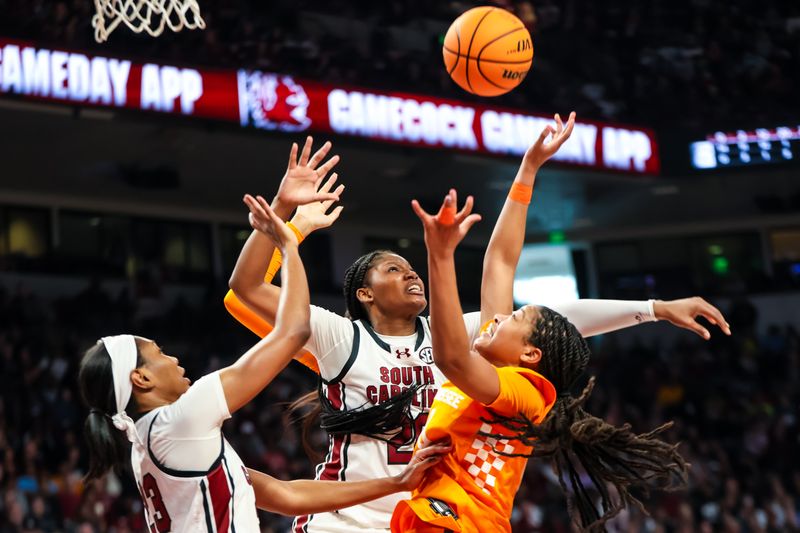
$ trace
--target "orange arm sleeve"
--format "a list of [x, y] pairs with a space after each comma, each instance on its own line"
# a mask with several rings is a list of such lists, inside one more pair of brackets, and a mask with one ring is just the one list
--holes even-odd
[[[233, 291], [229, 290], [224, 299], [224, 305], [228, 312], [239, 322], [261, 338], [272, 332], [273, 326], [266, 321], [240, 301]], [[265, 283], [271, 283], [281, 264], [281, 256], [280, 251], [276, 248], [271, 259], [264, 279]], [[295, 355], [295, 359], [319, 375], [319, 368], [315, 357], [309, 351], [304, 351]], [[297, 236], [300, 243], [303, 239], [303, 236], [293, 225], [289, 224]]]

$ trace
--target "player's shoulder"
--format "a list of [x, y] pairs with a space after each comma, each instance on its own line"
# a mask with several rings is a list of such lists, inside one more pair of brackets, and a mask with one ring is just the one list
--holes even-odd
[[510, 366], [505, 367], [500, 367], [496, 369], [501, 380], [501, 383], [509, 383], [513, 382], [517, 385], [530, 386], [541, 395], [543, 400], [546, 405], [550, 405], [555, 402], [557, 392], [553, 384], [545, 377], [534, 370], [522, 367]]

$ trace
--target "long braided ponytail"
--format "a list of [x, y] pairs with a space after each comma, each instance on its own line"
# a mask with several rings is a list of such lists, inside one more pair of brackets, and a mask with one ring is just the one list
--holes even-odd
[[[542, 357], [536, 370], [552, 382], [558, 392], [558, 397], [548, 416], [538, 425], [522, 417], [498, 417], [494, 420], [513, 430], [516, 435], [514, 439], [534, 448], [532, 456], [549, 460], [567, 497], [570, 515], [583, 531], [605, 531], [605, 523], [626, 507], [634, 506], [647, 514], [641, 500], [630, 491], [640, 491], [646, 498], [650, 489], [679, 490], [686, 486], [689, 466], [677, 450], [678, 444], [669, 444], [656, 437], [672, 426], [671, 421], [645, 434], [634, 434], [629, 423], [616, 427], [585, 411], [584, 406], [594, 388], [595, 378], [591, 378], [578, 397], [571, 396], [570, 390], [587, 367], [590, 354], [586, 341], [569, 321], [561, 315], [541, 306], [534, 330], [528, 342], [542, 350]], [[586, 475], [600, 496], [601, 507], [599, 511], [581, 475]], [[614, 486], [616, 497], [612, 496], [608, 484]], [[508, 436], [486, 434], [500, 439]]]

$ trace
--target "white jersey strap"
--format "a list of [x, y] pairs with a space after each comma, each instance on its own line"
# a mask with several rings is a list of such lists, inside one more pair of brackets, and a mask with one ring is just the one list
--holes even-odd
[[176, 477], [201, 477], [210, 473], [220, 465], [224, 457], [224, 436], [220, 430], [220, 438], [221, 446], [219, 455], [208, 469], [203, 471], [176, 470], [168, 467], [158, 460], [152, 450], [151, 443], [151, 435], [153, 426], [160, 411], [157, 411], [149, 425], [147, 437], [147, 448], [150, 459], [157, 468], [166, 474]]
[[339, 383], [346, 375], [355, 362], [356, 358], [357, 358], [360, 346], [360, 330], [357, 325], [356, 321], [352, 321], [353, 331], [353, 340], [350, 353], [346, 362], [339, 373], [332, 380], [326, 380], [320, 376], [320, 381], [326, 385], [328, 385]]
[[[385, 351], [391, 353], [391, 347], [386, 342], [382, 340], [374, 330], [369, 322], [359, 320], [363, 326], [378, 346], [382, 348]], [[415, 324], [415, 329], [416, 337], [414, 349], [415, 351], [419, 349], [423, 342], [425, 337], [425, 332], [423, 326], [421, 317], [417, 317]]]

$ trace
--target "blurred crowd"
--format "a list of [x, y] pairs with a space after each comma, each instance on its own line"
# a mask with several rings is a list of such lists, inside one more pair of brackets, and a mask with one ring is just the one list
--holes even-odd
[[[704, 343], [687, 332], [675, 346], [646, 340], [623, 349], [610, 334], [594, 344], [593, 372], [599, 379], [588, 409], [616, 424], [630, 422], [638, 432], [650, 429], [669, 419], [676, 421], [665, 437], [672, 442], [680, 441], [682, 453], [692, 465], [689, 491], [653, 494], [646, 502], [650, 518], [637, 511], [623, 513], [608, 527], [609, 531], [633, 533], [676, 532], [768, 533], [800, 530], [800, 465], [798, 421], [800, 366], [800, 336], [788, 326], [773, 325], [763, 337], [755, 333], [757, 309], [729, 313], [734, 337], [716, 336]], [[156, 339], [169, 354], [178, 356], [193, 379], [228, 363], [255, 339], [225, 313], [221, 302], [222, 288], [208, 290], [206, 301], [194, 306], [178, 302], [141, 314], [136, 295], [109, 293], [97, 279], [75, 296], [51, 301], [21, 285], [0, 290], [0, 532], [145, 532], [140, 499], [128, 474], [112, 475], [88, 487], [80, 481], [88, 466], [81, 431], [86, 412], [76, 390], [76, 372], [83, 351], [102, 335], [132, 332]], [[313, 375], [294, 363], [264, 393], [225, 424], [224, 432], [247, 464], [284, 479], [312, 477], [312, 466], [299, 443], [299, 428], [283, 430], [285, 403], [314, 388]], [[565, 500], [548, 465], [532, 460], [519, 493], [512, 518], [515, 532], [570, 532]], [[262, 512], [262, 532], [287, 531], [291, 519]], [[324, 449], [325, 436], [315, 434], [317, 448]]]
[[449, 23], [470, 6], [492, 4], [514, 11], [531, 30], [536, 54], [532, 71], [520, 88], [494, 101], [500, 104], [549, 113], [574, 109], [584, 118], [609, 119], [660, 127], [666, 125], [707, 128], [782, 125], [798, 107], [796, 101], [800, 85], [800, 4], [795, 0], [605, 0], [496, 0], [487, 2], [453, 1], [390, 0], [376, 3], [363, 0], [277, 0], [265, 3], [242, 0], [200, 0], [199, 4], [208, 29], [154, 38], [134, 35], [121, 26], [104, 45], [95, 44], [90, 21], [95, 9], [93, 3], [82, 0], [0, 0], [0, 35], [29, 38], [49, 44], [196, 65], [257, 68], [333, 83], [345, 83], [468, 99], [472, 98], [450, 81], [442, 65], [441, 42]]

